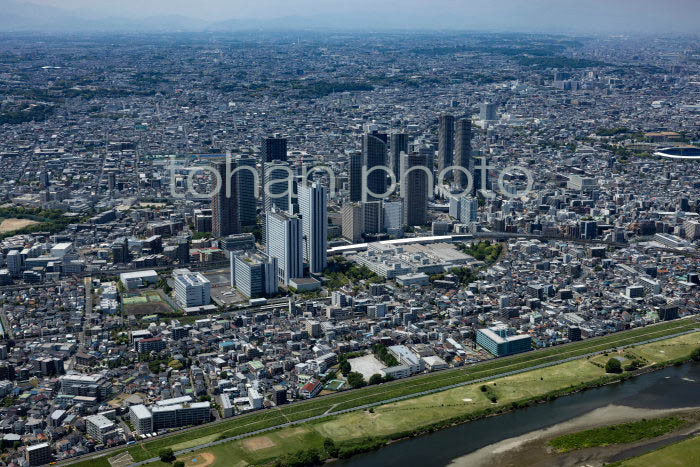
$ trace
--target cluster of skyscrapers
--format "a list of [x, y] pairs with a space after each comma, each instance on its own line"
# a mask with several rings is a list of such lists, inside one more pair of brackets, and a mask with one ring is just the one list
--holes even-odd
[[[308, 272], [312, 274], [322, 273], [327, 266], [328, 208], [328, 189], [317, 182], [298, 181], [287, 160], [287, 139], [278, 137], [264, 139], [262, 146], [262, 204], [264, 215], [263, 232], [264, 252], [250, 253], [231, 257], [232, 284], [249, 297], [275, 294], [278, 285], [289, 286], [292, 279], [304, 278], [308, 263]], [[232, 158], [230, 169], [225, 161], [216, 161], [213, 165], [223, 180], [219, 191], [212, 196], [212, 229], [215, 236], [222, 237], [239, 233], [246, 227], [256, 224], [256, 187], [253, 180], [255, 176], [251, 170], [239, 170], [243, 164], [255, 168], [255, 158]], [[298, 204], [292, 204], [292, 194], [296, 190]]]
[[[303, 278], [306, 273], [321, 274], [327, 265], [329, 189], [319, 183], [300, 178], [288, 160], [286, 139], [276, 135], [262, 141], [262, 184], [257, 188], [255, 181], [255, 158], [247, 156], [234, 157], [230, 162], [217, 161], [212, 164], [222, 180], [219, 191], [212, 196], [212, 232], [217, 238], [237, 234], [256, 223], [256, 190], [260, 190], [264, 217], [263, 228], [264, 253], [231, 261], [232, 283], [249, 296], [266, 295], [277, 291], [272, 282], [288, 288], [292, 279]], [[400, 235], [405, 227], [425, 225], [428, 219], [428, 202], [435, 194], [436, 181], [441, 180], [449, 187], [438, 192], [445, 196], [467, 189], [472, 178], [471, 191], [465, 195], [474, 197], [481, 184], [481, 175], [476, 173], [472, 153], [472, 123], [470, 118], [443, 114], [439, 118], [439, 142], [437, 165], [433, 150], [419, 141], [410, 144], [408, 134], [404, 132], [381, 133], [374, 125], [366, 125], [360, 151], [349, 154], [348, 167], [348, 200], [342, 211], [344, 237], [359, 242], [363, 235], [385, 233]], [[462, 213], [461, 198], [457, 217], [473, 218], [475, 209]], [[472, 207], [473, 203], [465, 199], [465, 206]]]

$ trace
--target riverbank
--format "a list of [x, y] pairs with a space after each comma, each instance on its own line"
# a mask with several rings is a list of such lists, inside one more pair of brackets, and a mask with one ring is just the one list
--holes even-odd
[[679, 441], [669, 445], [661, 446], [657, 449], [646, 454], [609, 465], [611, 467], [643, 467], [664, 465], [683, 466], [693, 467], [697, 465], [697, 459], [700, 459], [700, 435], [697, 434], [684, 440]]
[[[222, 420], [199, 427], [188, 428], [153, 440], [140, 442], [128, 448], [115, 448], [99, 454], [92, 454], [80, 459], [73, 459], [62, 463], [83, 467], [109, 467], [108, 459], [127, 453], [140, 465], [154, 462], [162, 449], [170, 448], [183, 455], [215, 446], [233, 443], [241, 439], [258, 435], [263, 432], [272, 433], [291, 423], [297, 426], [322, 419], [330, 420], [347, 412], [383, 406], [401, 400], [412, 399], [510, 375], [526, 373], [537, 369], [550, 368], [570, 362], [601, 355], [617, 348], [663, 343], [676, 338], [697, 333], [699, 321], [697, 316], [661, 323], [609, 335], [466, 366], [422, 375], [312, 399]], [[668, 354], [664, 354], [664, 360], [685, 354], [685, 349], [674, 342]]]
[[[376, 407], [371, 410], [357, 411], [274, 431], [260, 435], [211, 446], [194, 452], [180, 455], [183, 459], [202, 453], [209, 453], [219, 460], [226, 459], [226, 465], [260, 464], [273, 461], [301, 449], [314, 449], [323, 454], [324, 440], [329, 437], [347, 455], [363, 451], [369, 445], [375, 448], [393, 440], [412, 438], [487, 417], [498, 419], [497, 415], [545, 402], [555, 400], [561, 396], [609, 384], [620, 379], [630, 378], [633, 374], [607, 375], [600, 362], [614, 355], [626, 358], [637, 357], [647, 362], [644, 372], [687, 359], [692, 349], [700, 345], [700, 334], [694, 333], [636, 347], [629, 347], [614, 353], [576, 360], [489, 381], [490, 391], [481, 391], [482, 383], [462, 386], [437, 393]], [[192, 448], [191, 441], [174, 446], [174, 450]], [[495, 392], [497, 401], [493, 403], [491, 398]], [[224, 465], [220, 460], [212, 465]], [[404, 443], [396, 443], [387, 449]]]
[[[642, 454], [647, 446], [649, 450], [656, 449], [659, 442], [670, 441], [687, 436], [700, 430], [700, 406], [671, 409], [646, 409], [615, 405], [609, 405], [562, 423], [490, 445], [454, 460], [449, 466], [454, 467], [475, 467], [497, 465], [507, 467], [532, 466], [555, 466], [564, 467], [583, 465], [599, 465], [616, 460], [627, 452], [630, 458], [634, 453]], [[582, 449], [563, 453], [559, 453], [549, 445], [551, 440], [563, 435], [606, 426], [668, 416], [672, 415], [687, 417], [694, 421], [688, 425], [660, 436], [631, 443]]]

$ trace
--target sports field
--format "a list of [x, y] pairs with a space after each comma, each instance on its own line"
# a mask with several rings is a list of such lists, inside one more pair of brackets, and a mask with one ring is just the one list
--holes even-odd
[[31, 225], [35, 225], [41, 223], [35, 220], [23, 219], [10, 218], [8, 219], [0, 219], [0, 233], [10, 232], [24, 228]]
[[175, 311], [163, 300], [158, 291], [152, 290], [147, 290], [137, 294], [122, 297], [126, 314], [142, 315], [146, 315], [162, 313], [171, 313]]
[[[129, 451], [136, 461], [157, 457], [159, 450], [166, 447], [189, 448], [219, 439], [231, 437], [293, 421], [388, 400], [398, 397], [408, 397], [430, 390], [437, 390], [452, 385], [500, 375], [507, 372], [526, 369], [542, 364], [552, 363], [598, 351], [620, 347], [697, 328], [699, 322], [693, 318], [659, 324], [599, 338], [490, 361], [484, 363], [341, 393], [239, 417], [131, 447]], [[394, 424], [399, 427], [436, 421], [483, 407], [483, 396], [466, 386], [430, 395], [420, 399], [408, 400], [377, 408], [374, 414], [356, 412], [317, 422], [313, 438], [319, 440], [320, 433], [346, 438], [354, 437], [353, 426], [362, 431], [362, 436], [370, 436], [374, 433], [387, 433]], [[498, 403], [508, 403], [535, 393], [544, 387], [552, 391], [554, 383], [567, 386], [600, 376], [605, 371], [583, 359], [536, 371], [545, 372], [534, 377], [532, 372], [511, 376], [519, 380], [510, 389], [503, 386], [495, 390], [499, 393]], [[671, 360], [700, 342], [698, 333], [678, 338], [683, 350], [675, 350], [675, 345], [669, 341], [650, 344], [649, 350], [641, 350], [656, 358], [649, 358], [650, 362], [662, 362]], [[224, 449], [229, 454], [214, 452], [219, 459], [246, 459], [239, 454], [246, 451], [237, 441], [207, 449]], [[269, 456], [269, 451], [282, 448], [277, 444], [273, 447], [255, 451], [255, 458]], [[461, 404], [450, 407], [434, 407], [440, 398]], [[429, 410], [399, 410], [412, 404], [431, 406]], [[300, 440], [293, 435], [291, 445], [298, 449]], [[463, 399], [473, 399], [474, 408], [469, 405]], [[389, 421], [389, 412], [395, 413]], [[349, 417], [340, 422], [340, 417]]]

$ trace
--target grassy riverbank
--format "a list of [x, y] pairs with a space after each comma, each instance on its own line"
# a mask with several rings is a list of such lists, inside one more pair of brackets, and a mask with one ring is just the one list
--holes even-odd
[[[570, 393], [627, 378], [631, 374], [609, 375], [592, 359], [583, 359], [494, 380], [487, 383], [477, 383], [366, 410], [341, 415], [215, 446], [180, 457], [185, 461], [208, 452], [214, 460], [213, 466], [257, 464], [272, 462], [286, 454], [298, 452], [302, 448], [315, 450], [322, 459], [325, 455], [323, 444], [326, 438], [334, 440], [336, 447], [347, 457], [370, 446], [375, 448], [393, 440], [429, 433], [454, 425], [553, 399]], [[615, 353], [623, 356], [644, 355], [648, 362], [647, 367], [662, 366], [687, 357], [693, 348], [700, 345], [700, 334], [694, 333], [683, 336], [642, 346], [628, 348]], [[199, 444], [201, 440], [191, 439], [172, 446], [174, 450], [190, 448]], [[495, 394], [498, 402], [491, 402]], [[487, 386], [487, 391], [482, 390], [481, 386]], [[150, 465], [166, 465], [159, 462]]]
[[693, 467], [697, 466], [700, 458], [700, 435], [646, 454], [641, 456], [610, 465], [610, 467], [639, 467], [660, 466]]
[[569, 434], [551, 440], [549, 444], [559, 452], [565, 452], [593, 447], [630, 443], [641, 440], [655, 438], [671, 432], [689, 424], [690, 420], [674, 416], [614, 425], [597, 428]]

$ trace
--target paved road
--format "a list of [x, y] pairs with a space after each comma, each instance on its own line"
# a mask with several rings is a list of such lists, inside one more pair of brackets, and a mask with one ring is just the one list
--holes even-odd
[[2, 328], [2, 332], [0, 332], [0, 338], [6, 339], [12, 339], [12, 333], [9, 321], [4, 311], [5, 310], [0, 309], [0, 324]]

